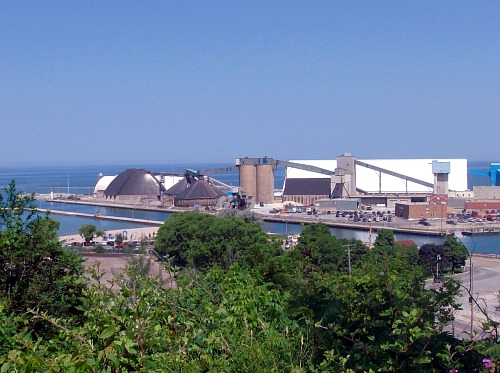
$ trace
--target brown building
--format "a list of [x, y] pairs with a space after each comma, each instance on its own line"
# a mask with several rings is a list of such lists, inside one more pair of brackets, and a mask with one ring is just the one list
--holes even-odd
[[447, 214], [447, 205], [443, 204], [416, 203], [411, 204], [396, 203], [395, 210], [395, 215], [402, 218], [407, 219], [411, 218], [414, 219], [419, 219], [423, 218], [430, 219], [435, 219], [446, 218]]
[[480, 215], [485, 215], [487, 210], [490, 214], [493, 211], [499, 211], [500, 209], [500, 201], [465, 201], [465, 209], [468, 211], [474, 211], [478, 213]]
[[294, 179], [290, 178], [285, 181], [285, 185], [282, 196], [282, 201], [287, 202], [292, 201], [306, 206], [313, 205], [319, 199], [330, 198], [330, 178], [308, 178]]

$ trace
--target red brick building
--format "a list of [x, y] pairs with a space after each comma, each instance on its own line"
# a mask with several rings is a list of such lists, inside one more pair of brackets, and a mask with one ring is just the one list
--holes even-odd
[[407, 219], [409, 218], [416, 219], [426, 218], [427, 219], [431, 219], [438, 218], [436, 219], [446, 218], [447, 214], [447, 205], [443, 204], [416, 203], [411, 204], [396, 203], [395, 210], [395, 216]]

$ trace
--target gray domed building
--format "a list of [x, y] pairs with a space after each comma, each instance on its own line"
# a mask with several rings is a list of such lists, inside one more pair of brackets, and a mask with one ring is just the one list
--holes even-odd
[[172, 196], [174, 201], [174, 206], [178, 207], [211, 206], [217, 206], [221, 199], [226, 199], [226, 194], [220, 190], [215, 188], [205, 179], [195, 179], [188, 176], [166, 191], [165, 194]]
[[160, 196], [165, 193], [166, 189], [157, 178], [153, 176], [150, 172], [140, 168], [131, 168], [122, 172], [115, 177], [107, 187], [104, 192], [104, 196], [117, 201], [136, 202], [138, 203], [149, 200], [160, 200]]

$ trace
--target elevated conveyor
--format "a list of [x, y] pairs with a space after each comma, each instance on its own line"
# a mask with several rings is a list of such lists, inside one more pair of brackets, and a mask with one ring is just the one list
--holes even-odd
[[412, 182], [416, 184], [432, 188], [435, 186], [431, 183], [405, 175], [392, 171], [376, 166], [363, 162], [356, 160], [355, 159], [355, 164], [366, 168], [370, 169], [396, 177], [397, 177], [406, 181]]

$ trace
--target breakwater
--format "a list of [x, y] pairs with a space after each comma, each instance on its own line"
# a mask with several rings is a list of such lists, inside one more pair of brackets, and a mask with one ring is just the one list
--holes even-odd
[[[36, 202], [39, 210], [49, 210], [60, 223], [59, 234], [64, 235], [76, 234], [80, 225], [93, 223], [104, 231], [109, 230], [139, 228], [146, 225], [154, 225], [142, 222], [153, 221], [160, 225], [176, 212], [188, 210], [159, 208], [157, 203], [155, 206], [120, 205], [110, 202], [97, 204], [90, 201], [79, 201], [75, 203], [68, 201], [46, 201], [42, 199]], [[440, 224], [435, 224], [431, 227], [421, 227], [415, 222], [408, 222], [399, 218], [393, 222], [394, 226], [389, 226], [387, 222], [381, 223], [373, 223], [371, 230], [369, 223], [365, 225], [346, 221], [327, 221], [334, 218], [329, 215], [322, 215], [317, 218], [304, 214], [286, 214], [274, 215], [268, 213], [268, 208], [256, 209], [261, 214], [263, 221], [262, 227], [266, 232], [284, 234], [300, 234], [305, 225], [316, 222], [326, 223], [334, 237], [345, 239], [358, 239], [364, 242], [374, 242], [378, 229], [393, 229], [396, 240], [412, 240], [419, 246], [430, 243], [439, 244], [443, 242], [444, 238], [440, 236], [439, 229]], [[464, 244], [471, 253], [500, 254], [500, 235], [486, 236], [462, 236], [460, 232], [455, 229], [455, 234]], [[65, 210], [69, 212], [79, 212], [79, 215], [56, 215], [56, 211]], [[102, 211], [104, 216], [109, 216], [109, 219], [94, 216], [97, 211]]]
[[[258, 214], [264, 222], [285, 223], [304, 225], [321, 222], [332, 228], [355, 230], [356, 231], [375, 232], [379, 229], [388, 229], [398, 233], [436, 237], [442, 236], [441, 230], [437, 229], [430, 229], [414, 224], [406, 226], [406, 221], [396, 221], [392, 224], [382, 223], [371, 223], [352, 222], [325, 215], [319, 216], [315, 216], [304, 214], [273, 214], [265, 213], [263, 209], [256, 208], [253, 211]], [[119, 219], [115, 219], [115, 215], [112, 216], [107, 213], [98, 217], [131, 222], [142, 222], [142, 219], [136, 219], [133, 215], [138, 215], [140, 211], [152, 214], [170, 214], [178, 212], [192, 211], [191, 209], [170, 207], [160, 207], [156, 204], [152, 205], [145, 204], [135, 205], [114, 203], [114, 201], [89, 199], [75, 200], [51, 200], [47, 199], [46, 203], [59, 204], [59, 206], [74, 205], [98, 207], [115, 211], [111, 213], [118, 213], [117, 210], [128, 211], [131, 216], [127, 217], [121, 213]], [[86, 215], [79, 215], [83, 217], [96, 217], [88, 212]], [[47, 209], [55, 214], [60, 209]], [[166, 218], [161, 221], [152, 224], [162, 224]], [[150, 221], [148, 218], [143, 221]]]
[[161, 226], [165, 221], [149, 220], [143, 219], [113, 216], [94, 215], [87, 213], [66, 211], [56, 210], [51, 210], [40, 208], [36, 209], [42, 213], [49, 212], [52, 214], [57, 215], [70, 216], [90, 218], [108, 220], [128, 222], [149, 225], [157, 226]]

